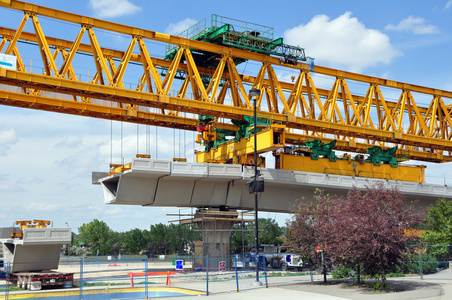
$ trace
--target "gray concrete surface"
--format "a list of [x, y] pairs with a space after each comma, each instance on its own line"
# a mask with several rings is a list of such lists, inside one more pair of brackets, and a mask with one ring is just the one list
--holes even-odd
[[[174, 162], [167, 160], [140, 158], [133, 158], [130, 170], [117, 174], [98, 179], [101, 185], [105, 204], [111, 204], [174, 207], [194, 207], [201, 208], [226, 206], [232, 209], [254, 210], [254, 195], [249, 193], [246, 184], [254, 174], [254, 168], [239, 165]], [[315, 188], [321, 188], [327, 193], [343, 196], [353, 187], [364, 189], [370, 184], [381, 182], [386, 186], [396, 186], [406, 197], [407, 201], [420, 200], [419, 206], [427, 206], [435, 202], [439, 198], [452, 199], [452, 186], [437, 184], [375, 179], [370, 178], [275, 169], [261, 168], [260, 170], [265, 182], [265, 192], [259, 194], [259, 209], [263, 211], [289, 213], [293, 208], [293, 204], [302, 197], [307, 201], [313, 201]]]
[[[210, 293], [209, 298], [218, 299], [244, 299], [248, 300], [259, 299], [311, 299], [318, 300], [359, 299], [409, 300], [414, 299], [428, 299], [437, 300], [452, 299], [452, 269], [447, 269], [434, 274], [424, 276], [422, 280], [418, 277], [390, 278], [388, 281], [393, 289], [400, 290], [399, 292], [379, 293], [375, 293], [368, 289], [358, 288], [347, 288], [345, 284], [334, 284], [322, 285], [322, 275], [314, 275], [315, 283], [310, 283], [310, 276], [297, 276], [289, 277], [269, 278], [269, 288], [262, 287], [258, 288], [254, 285], [255, 279], [244, 280], [240, 280], [240, 292], [236, 292], [235, 287], [235, 282], [231, 281], [219, 283], [210, 283], [209, 288]], [[186, 285], [182, 284], [177, 284], [177, 286], [192, 289], [206, 290], [205, 283], [200, 284], [192, 282]]]
[[[323, 275], [315, 275], [313, 284], [309, 275], [295, 275], [298, 273], [289, 273], [297, 276], [273, 277], [267, 277], [269, 288], [265, 287], [265, 278], [261, 276], [260, 280], [264, 286], [255, 286], [254, 272], [242, 273], [239, 277], [239, 293], [237, 287], [234, 272], [209, 272], [209, 298], [218, 299], [244, 299], [248, 300], [259, 299], [278, 299], [283, 300], [303, 298], [308, 299], [330, 300], [349, 299], [383, 299], [387, 300], [430, 299], [437, 300], [452, 299], [452, 269], [446, 269], [435, 274], [427, 275], [421, 280], [419, 276], [398, 278], [390, 278], [388, 281], [397, 292], [383, 293], [374, 293], [368, 289], [346, 287], [345, 283], [339, 283], [323, 285]], [[112, 265], [86, 265], [84, 269], [84, 279], [89, 281], [101, 278], [109, 278], [114, 281], [124, 276], [128, 272], [143, 272], [143, 266], [140, 262]], [[204, 272], [192, 274], [180, 274], [172, 278], [172, 287], [205, 292], [207, 287]], [[149, 264], [149, 270], [157, 271], [173, 269], [170, 262], [157, 261]], [[164, 276], [159, 278], [148, 278], [151, 283], [148, 287], [166, 287], [166, 279]], [[60, 266], [66, 271], [76, 272], [75, 278], [79, 277], [79, 267], [71, 266]], [[112, 286], [108, 288], [130, 288], [129, 280], [125, 280], [123, 286]], [[87, 289], [99, 289], [99, 287], [93, 287]], [[182, 299], [173, 297], [164, 299]], [[137, 279], [137, 283], [142, 280]], [[136, 285], [143, 288], [144, 286]]]

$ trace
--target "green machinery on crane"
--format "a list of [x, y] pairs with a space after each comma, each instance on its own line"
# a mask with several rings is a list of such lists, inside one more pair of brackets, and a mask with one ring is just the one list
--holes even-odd
[[[212, 13], [210, 27], [207, 27], [207, 21], [204, 19], [181, 33], [178, 36], [195, 40], [247, 50], [262, 54], [279, 56], [282, 62], [295, 65], [299, 61], [307, 61], [304, 49], [296, 46], [288, 45], [283, 43], [283, 38], [274, 39], [274, 29], [271, 27], [233, 19], [213, 14]], [[205, 67], [213, 69], [217, 67], [219, 54], [202, 51], [193, 49], [193, 56], [196, 63]], [[179, 48], [180, 47], [168, 44], [166, 50], [165, 59], [169, 60], [173, 60]], [[243, 59], [235, 59], [236, 64], [246, 61]]]

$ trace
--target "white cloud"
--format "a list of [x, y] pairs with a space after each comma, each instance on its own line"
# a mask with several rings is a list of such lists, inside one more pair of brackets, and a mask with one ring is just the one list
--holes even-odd
[[176, 23], [170, 23], [167, 27], [164, 32], [171, 35], [177, 35], [184, 31], [185, 30], [196, 24], [197, 22], [196, 20], [188, 18]]
[[79, 136], [67, 135], [69, 136], [64, 137], [60, 142], [59, 140], [55, 146], [55, 147], [72, 148], [72, 149], [75, 148], [80, 147], [82, 144], [82, 138]]
[[446, 3], [445, 8], [446, 9], [450, 9], [448, 8], [452, 7], [452, 0], [450, 0]]
[[8, 130], [0, 131], [0, 156], [2, 155], [6, 155], [7, 150], [9, 150], [11, 146], [17, 143], [18, 139], [16, 135], [16, 131], [14, 129], [10, 129]]
[[27, 203], [22, 205], [22, 209], [28, 211], [50, 212], [57, 212], [61, 211], [64, 207], [64, 205], [63, 204], [59, 204], [53, 203], [53, 204], [37, 202], [30, 202], [32, 203]]
[[19, 192], [23, 192], [24, 190], [23, 188], [19, 186], [14, 184], [11, 184], [3, 182], [1, 183], [0, 184], [0, 191], [3, 192], [15, 193]]
[[40, 184], [44, 182], [45, 181], [41, 178], [34, 176], [26, 176], [28, 177], [23, 177], [19, 179], [17, 183], [20, 185], [38, 184]]
[[112, 18], [121, 16], [130, 15], [142, 11], [141, 7], [135, 5], [128, 0], [90, 0], [89, 3], [90, 8], [94, 11], [96, 17], [103, 18]]
[[390, 24], [385, 27], [385, 30], [389, 31], [410, 32], [420, 35], [427, 34], [434, 34], [440, 32], [436, 26], [429, 24], [425, 24], [425, 20], [422, 18], [414, 18], [413, 16], [409, 16], [409, 17], [399, 22], [399, 24], [395, 25]]
[[391, 44], [388, 36], [377, 30], [366, 28], [357, 18], [353, 17], [351, 12], [347, 12], [337, 18], [331, 20], [327, 15], [318, 15], [312, 18], [309, 23], [300, 25], [288, 30], [284, 34], [284, 39], [287, 44], [295, 45], [299, 45], [305, 48], [307, 55], [315, 57], [315, 61], [320, 65], [328, 65], [331, 67], [345, 69], [354, 72], [361, 72], [364, 68], [374, 66], [382, 63], [389, 64], [395, 56], [402, 55]]

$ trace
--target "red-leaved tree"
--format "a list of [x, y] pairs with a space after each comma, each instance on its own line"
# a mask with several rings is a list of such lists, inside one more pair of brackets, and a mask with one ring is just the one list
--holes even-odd
[[[363, 266], [368, 273], [381, 275], [382, 281], [381, 286], [385, 287], [387, 271], [395, 268], [403, 258], [407, 250], [408, 243], [416, 237], [408, 233], [407, 229], [412, 228], [421, 221], [421, 213], [415, 212], [413, 203], [407, 203], [405, 197], [398, 189], [385, 187], [383, 183], [378, 183], [373, 186], [368, 187], [364, 190], [353, 189], [349, 191], [346, 199], [328, 196], [321, 193], [317, 196], [317, 204], [299, 203], [295, 209], [293, 219], [288, 225], [288, 231], [287, 242], [293, 247], [299, 248], [302, 252], [309, 255], [313, 253], [312, 247], [323, 245], [334, 259], [335, 263], [341, 263], [351, 261]], [[308, 236], [310, 230], [312, 235]]]
[[[316, 203], [304, 201], [298, 201], [294, 206], [292, 220], [287, 222], [286, 227], [287, 232], [286, 237], [285, 244], [297, 250], [307, 258], [312, 266], [323, 266], [324, 281], [326, 282], [326, 258], [330, 256], [329, 251], [325, 251], [330, 243], [329, 233], [326, 231], [333, 222], [332, 216], [335, 209], [335, 205], [341, 198], [332, 197], [320, 190], [316, 190], [315, 195]], [[322, 255], [324, 259], [321, 259]]]

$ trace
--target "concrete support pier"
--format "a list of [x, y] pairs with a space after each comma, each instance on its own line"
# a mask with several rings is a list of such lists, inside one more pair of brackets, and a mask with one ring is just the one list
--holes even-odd
[[[254, 220], [252, 219], [243, 219], [243, 215], [247, 213], [240, 213], [236, 211], [231, 211], [226, 207], [219, 207], [221, 208], [198, 209], [191, 219], [180, 220], [180, 224], [184, 224], [191, 223], [196, 224], [201, 232], [201, 241], [195, 241], [195, 247], [194, 251], [197, 258], [194, 263], [194, 267], [206, 267], [212, 270], [219, 270], [220, 266], [226, 268], [231, 268], [233, 265], [230, 244], [230, 239], [234, 224], [240, 222], [249, 222]], [[207, 264], [207, 255], [209, 259]]]

